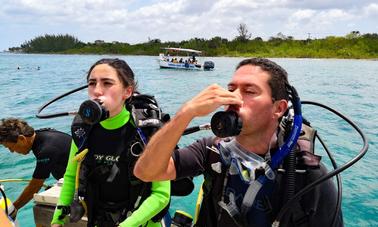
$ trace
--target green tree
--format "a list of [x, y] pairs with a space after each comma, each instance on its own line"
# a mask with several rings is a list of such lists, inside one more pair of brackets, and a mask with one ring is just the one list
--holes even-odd
[[353, 31], [351, 32], [345, 36], [347, 39], [354, 39], [360, 37], [360, 32], [358, 31]]
[[243, 42], [247, 42], [251, 37], [251, 32], [250, 34], [247, 28], [247, 25], [244, 23], [240, 23], [237, 28], [237, 30], [239, 34], [236, 38], [236, 40]]
[[58, 52], [68, 50], [74, 48], [79, 48], [85, 45], [85, 44], [80, 41], [75, 37], [67, 34], [65, 35], [49, 35], [47, 34], [43, 36], [39, 36], [29, 41], [24, 42], [21, 46], [24, 52], [29, 53], [39, 53]]

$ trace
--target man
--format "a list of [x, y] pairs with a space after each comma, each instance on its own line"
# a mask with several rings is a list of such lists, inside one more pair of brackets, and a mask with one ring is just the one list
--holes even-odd
[[15, 202], [14, 205], [17, 210], [21, 208], [33, 198], [34, 193], [37, 193], [42, 187], [45, 180], [51, 175], [57, 180], [63, 177], [67, 164], [71, 141], [71, 137], [67, 134], [51, 129], [45, 129], [35, 130], [24, 121], [16, 118], [7, 118], [0, 121], [0, 144], [8, 148], [11, 152], [15, 152], [19, 154], [26, 155], [32, 150], [36, 158], [36, 165], [32, 179]]
[[[275, 154], [278, 146], [277, 135], [280, 120], [288, 108], [287, 77], [287, 72], [277, 64], [267, 59], [254, 58], [241, 61], [237, 67], [227, 90], [217, 85], [211, 85], [182, 106], [173, 119], [155, 134], [149, 142], [143, 154], [136, 164], [134, 171], [134, 175], [145, 181], [181, 178], [187, 176], [205, 175], [203, 187], [204, 195], [199, 216], [196, 226], [270, 226], [285, 202], [287, 177], [284, 170], [279, 171], [273, 170], [276, 176], [271, 184], [264, 184], [260, 190], [256, 190], [255, 203], [247, 209], [243, 206], [246, 192], [253, 181], [244, 172], [248, 171], [253, 172], [257, 177], [257, 172], [247, 166], [253, 165], [251, 159], [258, 163], [263, 163]], [[285, 214], [280, 226], [331, 226], [332, 219], [336, 204], [336, 194], [333, 182], [329, 179], [301, 198], [300, 202], [295, 204], [296, 209]], [[175, 150], [176, 145], [185, 129], [195, 117], [205, 116], [222, 106], [226, 106], [228, 111], [235, 111], [243, 123], [241, 132], [229, 142], [216, 138], [205, 138], [185, 148]], [[327, 172], [319, 162], [314, 166], [305, 169], [295, 186], [296, 192]], [[232, 156], [241, 153], [237, 162], [239, 166], [227, 166], [221, 156], [224, 150], [231, 149]], [[336, 219], [336, 226], [343, 226], [341, 211]]]

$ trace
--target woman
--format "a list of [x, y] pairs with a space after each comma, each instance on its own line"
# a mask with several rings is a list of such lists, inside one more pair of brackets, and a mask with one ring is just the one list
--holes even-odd
[[[125, 101], [131, 97], [136, 88], [136, 83], [134, 79], [134, 73], [125, 61], [118, 59], [102, 59], [95, 63], [90, 69], [87, 76], [89, 98], [99, 103], [109, 112], [109, 118], [93, 126], [87, 139], [87, 147], [89, 151], [80, 165], [86, 169], [86, 182], [80, 181], [80, 186], [84, 184], [84, 199], [88, 208], [88, 226], [108, 227], [113, 226], [161, 226], [155, 216], [167, 206], [170, 196], [170, 181], [154, 182], [148, 186], [149, 195], [145, 198], [141, 197], [143, 201], [134, 209], [135, 200], [139, 200], [139, 194], [145, 189], [135, 190], [135, 185], [143, 183], [135, 178], [130, 170], [134, 163], [130, 163], [130, 150], [135, 143], [137, 132], [129, 112], [125, 106]], [[58, 204], [52, 222], [53, 227], [62, 226], [68, 219], [62, 211], [64, 207], [72, 204], [75, 188], [75, 181], [78, 162], [74, 155], [78, 152], [77, 144], [72, 141], [69, 162], [64, 178], [64, 182]], [[81, 172], [84, 169], [79, 167]], [[71, 206], [71, 216], [73, 210]]]

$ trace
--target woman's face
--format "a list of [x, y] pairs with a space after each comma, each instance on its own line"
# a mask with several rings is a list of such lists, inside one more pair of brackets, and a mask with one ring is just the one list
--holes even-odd
[[131, 86], [125, 87], [119, 78], [116, 70], [112, 67], [107, 64], [99, 64], [93, 68], [89, 76], [88, 83], [88, 94], [91, 100], [99, 101], [109, 112], [110, 118], [120, 113], [124, 105], [126, 99], [131, 96], [133, 90]]

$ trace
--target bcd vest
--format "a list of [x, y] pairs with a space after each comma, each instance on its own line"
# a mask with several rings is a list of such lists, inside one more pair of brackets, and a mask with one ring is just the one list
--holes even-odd
[[[91, 125], [84, 123], [78, 114], [71, 125], [72, 137], [78, 148], [77, 155], [88, 147], [89, 151], [80, 165], [78, 196], [86, 202], [87, 206], [88, 226], [94, 226], [99, 219], [104, 219], [109, 220], [116, 224], [126, 219], [133, 211], [137, 210], [140, 205], [151, 193], [151, 183], [147, 183], [140, 180], [133, 175], [133, 168], [139, 156], [143, 151], [144, 145], [152, 135], [155, 132], [163, 125], [162, 119], [163, 115], [153, 96], [135, 94], [125, 107], [130, 110], [132, 117], [127, 124], [116, 130], [107, 130], [102, 128], [99, 124]], [[157, 222], [167, 213], [169, 207], [169, 203], [162, 211], [150, 220]], [[111, 153], [103, 152], [113, 148]]]
[[[218, 141], [214, 140], [214, 144], [207, 157], [209, 165], [205, 168], [212, 171], [206, 171], [204, 175], [204, 183], [202, 187], [204, 193], [200, 211], [199, 218], [195, 226], [204, 226], [211, 227], [220, 220], [223, 226], [234, 226], [238, 225], [234, 221], [216, 202], [223, 199], [225, 187], [225, 181], [227, 169], [221, 162], [219, 153], [215, 152]], [[314, 142], [316, 131], [303, 123], [301, 135], [297, 142], [297, 146], [294, 150], [296, 157], [296, 178], [295, 193], [302, 188], [309, 182], [314, 181], [318, 176], [311, 171], [319, 169], [320, 157], [314, 154]], [[260, 202], [257, 206], [266, 213], [267, 222], [271, 224], [285, 201], [284, 195], [287, 184], [285, 169], [285, 161], [276, 172], [276, 177], [273, 189], [269, 196], [262, 196]], [[304, 195], [300, 201], [292, 211], [282, 222], [280, 226], [295, 226], [306, 226], [308, 219], [316, 208], [315, 196], [319, 196], [315, 187], [315, 189]], [[266, 223], [265, 220], [261, 222]]]

